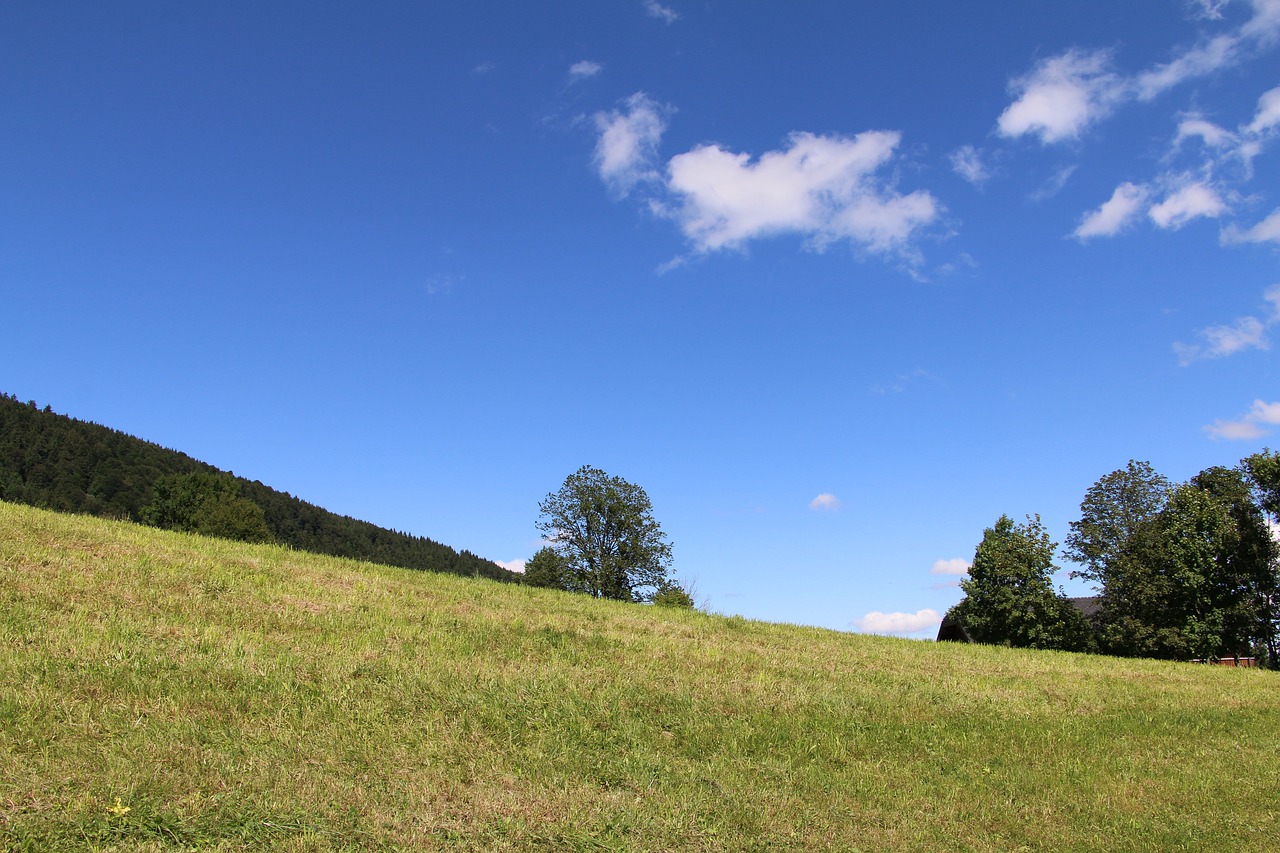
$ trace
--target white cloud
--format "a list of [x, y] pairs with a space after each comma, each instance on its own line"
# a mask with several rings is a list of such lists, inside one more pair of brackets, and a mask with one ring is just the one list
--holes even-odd
[[586, 60], [582, 60], [573, 64], [569, 69], [569, 75], [574, 80], [586, 79], [595, 76], [603, 70], [603, 66], [596, 62]]
[[[1134, 85], [1137, 96], [1147, 101], [1187, 80], [1205, 76], [1230, 66], [1242, 59], [1254, 48], [1268, 46], [1280, 35], [1280, 2], [1276, 0], [1252, 0], [1253, 16], [1237, 30], [1216, 36], [1187, 50], [1172, 60], [1137, 76]], [[1210, 6], [1216, 13], [1221, 4]], [[1220, 14], [1206, 16], [1214, 19], [1221, 18]]]
[[655, 179], [659, 176], [654, 168], [658, 143], [666, 127], [664, 116], [668, 110], [640, 91], [627, 99], [622, 110], [597, 113], [594, 118], [599, 135], [595, 152], [595, 164], [602, 180], [620, 195], [626, 196], [640, 181]]
[[672, 158], [668, 166], [668, 188], [679, 201], [656, 208], [675, 219], [699, 252], [740, 247], [749, 240], [788, 232], [807, 236], [812, 247], [820, 250], [842, 239], [874, 251], [903, 250], [919, 228], [935, 220], [941, 208], [932, 195], [921, 190], [903, 196], [875, 178], [876, 171], [890, 161], [901, 135], [890, 131], [867, 131], [852, 138], [793, 133], [786, 149], [767, 152], [754, 161], [746, 154], [729, 152], [718, 145], [703, 145]]
[[1105, 51], [1084, 52], [1072, 50], [1061, 55], [1044, 60], [1033, 72], [1012, 82], [1011, 87], [1019, 96], [1000, 116], [997, 122], [999, 132], [1009, 138], [1033, 133], [1045, 144], [1077, 138], [1084, 129], [1110, 111], [1123, 92], [1120, 80], [1109, 70], [1110, 60]]
[[[1229, 33], [1219, 34], [1181, 52], [1170, 61], [1128, 78], [1112, 72], [1109, 52], [1073, 49], [1040, 62], [1032, 72], [1011, 82], [1010, 88], [1017, 97], [997, 119], [998, 132], [1007, 137], [1035, 134], [1044, 145], [1078, 138], [1084, 130], [1127, 100], [1149, 100], [1186, 81], [1215, 73], [1232, 65], [1280, 39], [1280, 0], [1252, 0], [1253, 14], [1245, 24]], [[1260, 104], [1257, 128], [1269, 127], [1280, 120], [1280, 93]], [[1202, 19], [1220, 20], [1220, 3], [1202, 2]]]
[[1235, 143], [1237, 138], [1233, 133], [1198, 116], [1190, 116], [1180, 121], [1175, 140], [1175, 148], [1188, 138], [1198, 138], [1207, 146], [1213, 148], [1220, 148]]
[[1238, 35], [1221, 35], [1187, 51], [1171, 61], [1139, 75], [1135, 81], [1137, 96], [1143, 100], [1150, 100], [1167, 90], [1189, 79], [1205, 76], [1234, 62], [1242, 42]]
[[1253, 17], [1240, 28], [1242, 38], [1255, 41], [1261, 46], [1268, 46], [1275, 43], [1280, 37], [1280, 0], [1250, 0], [1254, 13]]
[[1204, 217], [1217, 217], [1228, 211], [1228, 207], [1213, 187], [1201, 182], [1191, 182], [1176, 190], [1159, 203], [1152, 206], [1147, 213], [1150, 219], [1162, 229], [1178, 229], [1193, 219]]
[[1146, 188], [1126, 181], [1118, 186], [1109, 200], [1105, 202], [1097, 209], [1085, 215], [1073, 235], [1081, 240], [1102, 236], [1112, 236], [1118, 233], [1133, 221], [1140, 212], [1148, 194]]
[[1264, 350], [1271, 346], [1267, 338], [1267, 329], [1280, 322], [1280, 284], [1274, 284], [1261, 294], [1268, 307], [1268, 311], [1261, 319], [1251, 315], [1236, 319], [1235, 323], [1216, 325], [1199, 330], [1196, 334], [1203, 339], [1204, 343], [1175, 343], [1174, 352], [1178, 353], [1178, 362], [1185, 367], [1191, 362], [1203, 359], [1217, 359], [1245, 350]]
[[668, 24], [674, 23], [680, 16], [678, 12], [671, 8], [663, 5], [655, 0], [644, 0], [643, 4], [646, 12], [649, 16], [663, 21]]
[[970, 562], [962, 558], [953, 558], [951, 559], [940, 559], [935, 561], [930, 571], [931, 574], [954, 575], [966, 575], [971, 567]]
[[519, 559], [508, 561], [495, 561], [499, 566], [512, 572], [521, 573], [525, 572], [526, 560]]
[[1270, 434], [1270, 427], [1280, 425], [1280, 402], [1268, 403], [1258, 398], [1253, 404], [1249, 412], [1243, 417], [1234, 421], [1217, 420], [1211, 425], [1204, 427], [1204, 431], [1213, 439], [1236, 440], [1251, 440]]
[[1267, 403], [1261, 400], [1255, 400], [1248, 417], [1255, 422], [1270, 425], [1280, 425], [1280, 402]]
[[1263, 300], [1269, 305], [1269, 312], [1262, 317], [1247, 316], [1239, 318], [1231, 324], [1215, 325], [1198, 331], [1197, 335], [1204, 340], [1204, 344], [1193, 344], [1175, 343], [1173, 348], [1178, 355], [1180, 364], [1184, 366], [1198, 360], [1228, 356], [1243, 350], [1253, 348], [1265, 350], [1270, 347], [1266, 329], [1280, 322], [1280, 285], [1274, 285], [1263, 293]]
[[1257, 111], [1253, 120], [1245, 129], [1250, 134], [1258, 135], [1280, 124], [1280, 86], [1266, 92], [1260, 97]]
[[822, 510], [833, 511], [840, 508], [842, 502], [833, 494], [824, 492], [816, 496], [809, 504], [810, 509], [815, 510]]
[[1230, 0], [1192, 0], [1193, 4], [1201, 7], [1197, 17], [1209, 20], [1220, 20], [1222, 17], [1222, 8], [1227, 5]]
[[934, 609], [922, 609], [913, 614], [901, 612], [885, 613], [873, 611], [858, 619], [853, 620], [853, 624], [861, 631], [866, 633], [902, 635], [918, 633], [941, 623], [942, 616]]
[[980, 152], [973, 145], [964, 145], [951, 153], [950, 158], [952, 169], [955, 173], [971, 184], [979, 186], [991, 177], [990, 171], [982, 159]]
[[1246, 420], [1234, 421], [1225, 421], [1218, 418], [1214, 423], [1203, 428], [1210, 438], [1217, 440], [1251, 440], [1267, 435], [1267, 431], [1255, 424]]
[[1280, 207], [1260, 222], [1248, 229], [1242, 230], [1235, 226], [1231, 226], [1223, 230], [1221, 237], [1221, 241], [1226, 244], [1251, 243], [1261, 243], [1270, 242], [1280, 244]]
[[1201, 330], [1197, 333], [1207, 343], [1191, 345], [1176, 343], [1174, 348], [1179, 357], [1180, 365], [1185, 366], [1197, 360], [1225, 357], [1248, 348], [1268, 349], [1269, 343], [1266, 337], [1266, 326], [1256, 318], [1251, 316], [1237, 319], [1234, 324], [1212, 326]]
[[[917, 261], [914, 238], [942, 215], [942, 206], [929, 191], [899, 192], [891, 166], [902, 135], [894, 131], [868, 131], [852, 136], [791, 133], [785, 147], [752, 158], [750, 154], [733, 152], [717, 144], [703, 144], [671, 158], [660, 172], [657, 149], [671, 109], [641, 92], [631, 96], [616, 109], [593, 116], [598, 135], [593, 160], [599, 176], [617, 196], [624, 197], [643, 184], [650, 213], [675, 222], [693, 248], [691, 255], [743, 248], [751, 240], [794, 233], [804, 239], [806, 248], [819, 252], [844, 241], [861, 250], [895, 255], [910, 267]], [[688, 257], [678, 257], [659, 268], [666, 272], [687, 262]]]

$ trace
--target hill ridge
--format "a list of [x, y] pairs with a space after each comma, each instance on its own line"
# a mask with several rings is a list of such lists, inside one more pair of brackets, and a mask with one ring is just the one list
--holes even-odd
[[242, 496], [261, 508], [269, 532], [276, 542], [302, 550], [415, 569], [479, 576], [514, 582], [521, 576], [469, 551], [455, 549], [431, 539], [380, 527], [370, 522], [338, 514], [256, 481], [225, 471], [186, 454], [103, 425], [56, 413], [47, 405], [42, 409], [33, 401], [22, 403], [14, 395], [0, 393], [0, 499], [54, 510], [136, 521], [153, 498], [154, 484], [164, 476], [211, 472], [235, 478]]

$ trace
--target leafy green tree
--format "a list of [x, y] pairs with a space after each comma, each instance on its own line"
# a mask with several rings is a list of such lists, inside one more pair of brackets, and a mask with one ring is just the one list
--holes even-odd
[[527, 585], [539, 587], [563, 590], [567, 589], [567, 571], [564, 561], [558, 552], [550, 547], [542, 547], [526, 564], [523, 579]]
[[1277, 550], [1261, 510], [1253, 498], [1243, 470], [1214, 467], [1201, 472], [1189, 482], [1174, 488], [1161, 512], [1139, 525], [1123, 544], [1104, 580], [1101, 639], [1104, 650], [1117, 654], [1175, 659], [1205, 659], [1250, 654], [1255, 641], [1274, 651], [1275, 639], [1273, 603], [1275, 599]]
[[1114, 471], [1101, 478], [1089, 488], [1081, 504], [1081, 519], [1070, 524], [1071, 532], [1064, 544], [1064, 556], [1084, 566], [1071, 572], [1072, 577], [1085, 579], [1104, 587], [1113, 565], [1133, 534], [1144, 524], [1160, 512], [1167, 503], [1171, 489], [1169, 481], [1153, 469], [1149, 463], [1130, 460], [1125, 468]]
[[155, 526], [240, 541], [263, 542], [272, 540], [262, 508], [253, 502], [240, 496], [240, 484], [231, 476], [194, 471], [190, 474], [165, 476], [155, 481], [153, 502], [143, 510], [143, 521]]
[[653, 515], [650, 499], [642, 488], [591, 466], [585, 466], [567, 477], [560, 489], [550, 494], [539, 504], [540, 516], [537, 526], [563, 561], [565, 588], [597, 597], [630, 601], [648, 601], [668, 585], [672, 548]]
[[[1273, 533], [1274, 542], [1276, 529], [1272, 526], [1280, 519], [1280, 455], [1268, 448], [1263, 451], [1245, 458], [1241, 464], [1246, 474], [1256, 502], [1266, 514], [1266, 520]], [[1274, 669], [1280, 668], [1280, 589], [1273, 588], [1270, 592], [1260, 594], [1260, 609], [1266, 622], [1265, 639], [1268, 666]]]
[[986, 530], [976, 552], [967, 578], [960, 583], [966, 597], [948, 614], [961, 622], [975, 642], [1030, 648], [1082, 651], [1090, 647], [1090, 630], [1085, 618], [1065, 597], [1054, 590], [1051, 579], [1056, 569], [1052, 562], [1057, 545], [1051, 541], [1038, 516], [1029, 517], [1026, 524], [1017, 524], [1003, 514], [993, 527]]
[[1235, 539], [1230, 551], [1222, 555], [1217, 564], [1215, 605], [1223, 611], [1224, 624], [1221, 642], [1222, 654], [1250, 655], [1254, 644], [1262, 646], [1269, 662], [1275, 662], [1276, 630], [1276, 615], [1274, 607], [1280, 587], [1280, 552], [1250, 479], [1247, 462], [1235, 468], [1213, 467], [1199, 473], [1191, 481], [1191, 485], [1209, 494], [1219, 505], [1234, 527]]
[[695, 602], [691, 593], [678, 583], [670, 583], [656, 592], [652, 600], [653, 604], [657, 606], [687, 609], [695, 609]]
[[1247, 457], [1242, 463], [1256, 492], [1258, 504], [1274, 519], [1280, 518], [1280, 454], [1265, 448], [1264, 451]]

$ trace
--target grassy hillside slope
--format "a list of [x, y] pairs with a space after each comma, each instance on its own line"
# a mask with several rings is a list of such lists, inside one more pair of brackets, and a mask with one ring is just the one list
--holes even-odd
[[367, 565], [268, 546], [248, 546], [0, 503], [0, 838], [7, 849], [416, 849], [747, 850], [1275, 849], [1279, 823], [1280, 680], [1274, 673], [892, 640], [606, 602], [530, 588]]

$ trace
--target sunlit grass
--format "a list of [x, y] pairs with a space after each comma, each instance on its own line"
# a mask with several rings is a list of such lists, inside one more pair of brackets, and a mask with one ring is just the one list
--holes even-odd
[[267, 546], [248, 546], [0, 504], [0, 838], [9, 849], [910, 850], [1268, 850], [1277, 843], [1280, 680], [1273, 673], [893, 640], [610, 602], [496, 583], [366, 565]]

